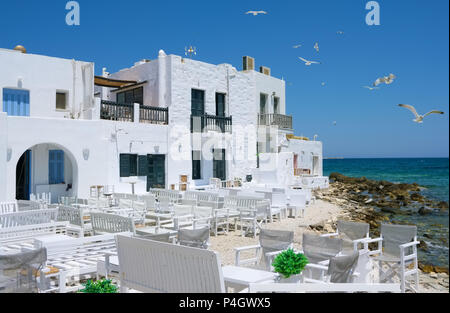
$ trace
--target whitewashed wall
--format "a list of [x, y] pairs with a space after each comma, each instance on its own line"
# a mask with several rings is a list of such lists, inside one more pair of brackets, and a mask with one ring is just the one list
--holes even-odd
[[7, 172], [7, 151], [8, 143], [7, 120], [7, 114], [0, 111], [0, 202], [4, 202], [7, 198], [7, 194], [6, 185], [8, 181]]
[[[37, 117], [57, 117], [61, 118], [69, 114], [72, 108], [76, 112], [80, 111], [85, 101], [82, 67], [88, 65], [92, 67], [92, 74], [88, 77], [87, 85], [91, 84], [93, 89], [93, 63], [84, 62], [32, 54], [26, 54], [13, 50], [0, 49], [0, 99], [3, 99], [3, 88], [20, 89], [29, 90], [30, 96], [30, 116]], [[67, 110], [56, 110], [56, 91], [64, 91], [68, 93], [67, 101], [68, 105]]]
[[322, 142], [318, 141], [309, 141], [290, 139], [292, 140], [288, 140], [288, 147], [283, 147], [281, 152], [292, 152], [298, 155], [298, 168], [309, 169], [313, 172], [313, 164], [312, 158], [314, 154], [319, 157], [317, 173], [318, 177], [323, 175], [323, 151]]

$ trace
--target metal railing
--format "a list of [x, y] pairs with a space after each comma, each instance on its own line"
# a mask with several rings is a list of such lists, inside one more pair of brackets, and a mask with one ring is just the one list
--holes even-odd
[[232, 131], [232, 117], [224, 117], [212, 115], [205, 114], [200, 116], [191, 116], [191, 132], [217, 131], [219, 132], [226, 133], [226, 132], [231, 133]]
[[140, 108], [140, 122], [143, 123], [160, 124], [164, 125], [168, 125], [169, 119], [169, 115], [168, 108], [162, 108], [149, 106], [145, 106], [141, 105]]
[[288, 129], [293, 129], [292, 126], [292, 120], [293, 122], [292, 116], [285, 115], [279, 114], [259, 114], [259, 125], [264, 126], [278, 126], [279, 128]]
[[134, 120], [134, 105], [132, 104], [116, 103], [116, 102], [101, 100], [101, 109], [100, 118], [106, 120], [116, 121], [133, 122]]

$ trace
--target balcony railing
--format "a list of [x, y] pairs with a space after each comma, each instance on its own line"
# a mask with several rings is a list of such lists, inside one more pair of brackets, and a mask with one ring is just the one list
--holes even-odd
[[292, 126], [292, 116], [285, 115], [279, 114], [259, 114], [259, 125], [262, 126], [278, 126], [279, 128], [288, 129], [293, 129]]
[[134, 120], [134, 108], [133, 104], [125, 104], [102, 100], [101, 103], [101, 109], [100, 118], [106, 120], [116, 121], [133, 122]]
[[191, 132], [218, 131], [216, 132], [227, 133], [225, 132], [232, 133], [232, 117], [224, 117], [212, 115], [205, 114], [200, 116], [191, 116]]
[[164, 125], [168, 125], [169, 120], [168, 109], [169, 108], [163, 108], [147, 106], [140, 106], [140, 122], [143, 123], [160, 124]]
[[163, 108], [141, 105], [140, 104], [139, 111], [139, 116], [134, 110], [134, 104], [115, 103], [116, 102], [101, 100], [101, 111], [100, 118], [106, 120], [127, 122], [131, 122], [138, 121], [141, 123], [145, 123], [167, 125], [169, 121], [168, 108]]

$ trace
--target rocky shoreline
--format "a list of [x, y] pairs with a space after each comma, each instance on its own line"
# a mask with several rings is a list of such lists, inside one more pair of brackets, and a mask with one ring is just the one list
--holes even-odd
[[[341, 207], [342, 211], [339, 217], [325, 222], [308, 226], [312, 230], [322, 232], [328, 232], [334, 230], [337, 219], [344, 219], [368, 223], [371, 230], [371, 236], [375, 237], [379, 236], [379, 228], [381, 223], [401, 223], [399, 222], [391, 221], [390, 216], [395, 215], [427, 215], [436, 212], [444, 212], [448, 210], [449, 206], [447, 202], [437, 201], [427, 198], [420, 193], [424, 189], [417, 184], [397, 184], [386, 181], [377, 181], [368, 179], [364, 177], [358, 178], [348, 177], [338, 173], [332, 173], [330, 176], [330, 188], [326, 190], [315, 191], [315, 198], [332, 203]], [[419, 262], [419, 267], [423, 272], [432, 274], [445, 273], [448, 275], [449, 271], [448, 267], [438, 266]], [[426, 252], [427, 246], [424, 240], [420, 240], [421, 242], [419, 248]], [[447, 238], [442, 238], [441, 240], [448, 245]], [[431, 236], [433, 234], [423, 234], [424, 237]]]

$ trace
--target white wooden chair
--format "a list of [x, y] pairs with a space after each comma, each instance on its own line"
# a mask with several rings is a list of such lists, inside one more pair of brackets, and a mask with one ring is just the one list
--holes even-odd
[[132, 218], [113, 214], [101, 213], [91, 213], [91, 222], [94, 235], [113, 233], [131, 232], [131, 233], [135, 234], [135, 226], [134, 222]]
[[19, 211], [18, 209], [18, 205], [16, 201], [12, 202], [0, 202], [0, 214], [14, 213]]
[[84, 237], [86, 233], [91, 234], [92, 232], [92, 223], [85, 223], [84, 217], [83, 208], [76, 208], [68, 206], [60, 205], [58, 209], [58, 216], [57, 221], [67, 221], [71, 224], [67, 227], [67, 232], [69, 235], [73, 235], [77, 237]]
[[209, 227], [205, 227], [198, 229], [179, 229], [177, 237], [177, 242], [179, 245], [198, 248], [202, 249], [206, 249], [210, 246], [209, 242], [210, 236], [210, 231]]
[[49, 223], [57, 220], [58, 209], [42, 209], [40, 210], [34, 210], [18, 212], [2, 214], [0, 216], [0, 228], [16, 227], [17, 226], [29, 225], [45, 223]]
[[262, 224], [265, 223], [267, 224], [268, 218], [269, 218], [268, 213], [270, 209], [270, 202], [266, 200], [257, 201], [248, 208], [239, 208], [240, 213], [239, 222], [242, 237], [245, 237], [248, 233], [252, 233], [254, 238], [256, 239], [257, 231], [262, 228]]
[[287, 217], [287, 203], [286, 194], [282, 193], [274, 193], [276, 192], [272, 193], [272, 199], [270, 208], [269, 219], [272, 224], [273, 220], [273, 216], [277, 216], [280, 221], [283, 217]]
[[363, 223], [347, 221], [338, 220], [337, 223], [336, 233], [327, 234], [323, 234], [322, 237], [334, 237], [338, 238], [343, 239], [343, 249], [347, 250], [350, 249], [356, 251], [360, 249], [368, 250], [368, 245], [367, 241], [371, 239], [369, 233], [370, 227], [368, 223]]
[[[283, 251], [293, 247], [294, 236], [294, 232], [290, 231], [277, 230], [261, 229], [259, 235], [259, 244], [257, 245], [234, 248], [235, 252], [235, 266], [249, 265], [256, 268], [262, 269], [270, 272], [272, 268], [271, 264], [275, 256]], [[248, 259], [241, 259], [241, 253], [245, 251], [254, 251], [255, 257]]]
[[[421, 243], [417, 239], [417, 227], [412, 225], [401, 225], [381, 224], [380, 237], [378, 238], [367, 240], [366, 244], [378, 242], [378, 249], [370, 252], [371, 255], [375, 255], [374, 260], [378, 262], [379, 268], [380, 282], [392, 282], [393, 277], [397, 276], [400, 280], [401, 288], [402, 293], [406, 292], [406, 288], [417, 293], [419, 286], [419, 277], [417, 253], [417, 245]], [[407, 279], [412, 276], [413, 278], [413, 284]], [[385, 264], [388, 268], [385, 272], [382, 265]], [[412, 264], [412, 269], [408, 268]]]
[[222, 271], [218, 254], [213, 251], [164, 243], [148, 240], [136, 238], [132, 238], [128, 236], [117, 235], [117, 249], [120, 268], [120, 288], [121, 292], [127, 292], [130, 288], [141, 292], [156, 293], [225, 293], [225, 286]]
[[304, 217], [306, 205], [306, 195], [302, 194], [290, 194], [288, 202], [289, 202], [288, 207], [288, 209], [291, 209], [293, 214], [292, 214], [295, 219], [299, 214], [297, 213], [301, 211], [301, 217]]
[[66, 234], [69, 222], [65, 221], [66, 222], [55, 222], [27, 225], [12, 227], [0, 228], [0, 250], [7, 251], [11, 251], [16, 249], [20, 249], [21, 245], [28, 245], [36, 238], [43, 236], [62, 235]]

